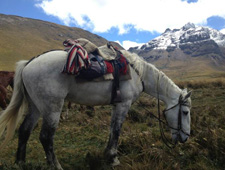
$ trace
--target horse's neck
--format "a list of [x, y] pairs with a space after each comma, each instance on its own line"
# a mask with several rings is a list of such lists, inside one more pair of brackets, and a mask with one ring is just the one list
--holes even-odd
[[168, 107], [175, 104], [181, 93], [181, 89], [174, 84], [167, 76], [152, 65], [148, 64], [146, 64], [144, 70], [143, 78], [146, 90], [147, 93], [163, 101], [167, 106]]

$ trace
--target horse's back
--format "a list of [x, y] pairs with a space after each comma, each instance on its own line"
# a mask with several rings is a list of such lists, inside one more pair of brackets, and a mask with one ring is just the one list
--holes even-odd
[[55, 71], [60, 71], [61, 73], [64, 63], [65, 65], [67, 54], [67, 52], [62, 50], [53, 50], [55, 51], [50, 51], [36, 57], [29, 62], [28, 63], [26, 67], [26, 69], [31, 68], [31, 69], [36, 71], [40, 73], [40, 72], [47, 71], [48, 71], [49, 73], [50, 69], [55, 69]]

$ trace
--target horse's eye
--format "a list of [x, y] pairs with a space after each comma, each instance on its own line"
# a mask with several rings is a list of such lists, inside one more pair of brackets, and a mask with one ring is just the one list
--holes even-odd
[[184, 115], [188, 115], [189, 112], [187, 111], [183, 111]]

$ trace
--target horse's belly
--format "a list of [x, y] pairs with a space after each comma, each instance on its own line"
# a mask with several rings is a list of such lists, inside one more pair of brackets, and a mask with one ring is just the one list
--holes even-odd
[[92, 82], [80, 83], [76, 83], [70, 87], [70, 90], [67, 96], [67, 99], [76, 103], [86, 105], [105, 105], [110, 104], [111, 99], [112, 83], [111, 81], [104, 81], [102, 82]]

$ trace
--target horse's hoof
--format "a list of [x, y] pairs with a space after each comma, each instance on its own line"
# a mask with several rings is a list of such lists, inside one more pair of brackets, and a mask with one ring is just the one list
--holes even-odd
[[118, 157], [116, 157], [113, 159], [113, 163], [112, 161], [111, 166], [115, 167], [116, 166], [120, 165], [120, 161], [119, 161]]

